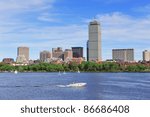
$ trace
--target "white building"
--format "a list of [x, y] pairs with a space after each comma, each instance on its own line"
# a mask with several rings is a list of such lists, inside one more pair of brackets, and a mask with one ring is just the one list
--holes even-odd
[[127, 62], [133, 62], [134, 60], [134, 49], [113, 49], [112, 52], [112, 56], [113, 60]]
[[143, 61], [150, 61], [150, 51], [146, 50], [144, 51], [143, 52]]
[[21, 63], [19, 64], [23, 63], [21, 64], [27, 64], [28, 62], [28, 61], [24, 55], [19, 55], [18, 57], [17, 55], [16, 63]]

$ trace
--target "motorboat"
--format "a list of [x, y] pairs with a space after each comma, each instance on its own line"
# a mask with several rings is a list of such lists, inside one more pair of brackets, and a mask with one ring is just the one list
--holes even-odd
[[87, 83], [73, 83], [65, 86], [69, 87], [83, 87], [87, 85]]

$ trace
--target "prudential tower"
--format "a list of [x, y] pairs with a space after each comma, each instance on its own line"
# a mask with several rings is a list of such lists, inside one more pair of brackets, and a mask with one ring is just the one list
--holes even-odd
[[101, 44], [101, 34], [100, 23], [97, 21], [95, 20], [89, 23], [89, 39], [87, 45], [88, 46], [87, 49], [87, 60], [90, 61], [102, 61]]

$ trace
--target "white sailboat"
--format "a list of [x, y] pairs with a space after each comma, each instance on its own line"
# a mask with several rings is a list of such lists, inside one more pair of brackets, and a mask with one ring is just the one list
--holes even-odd
[[65, 70], [63, 73], [64, 74], [66, 74]]
[[60, 70], [58, 74], [60, 77], [61, 75]]
[[16, 70], [15, 69], [14, 74], [18, 74], [18, 71]]

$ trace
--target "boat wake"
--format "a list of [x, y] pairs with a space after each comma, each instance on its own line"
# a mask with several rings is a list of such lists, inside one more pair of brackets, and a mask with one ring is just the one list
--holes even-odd
[[65, 85], [56, 85], [57, 87], [64, 88], [68, 86]]
[[37, 88], [44, 87], [50, 87], [54, 86], [55, 87], [56, 86], [62, 88], [68, 88], [66, 87], [70, 88], [69, 87], [77, 88], [81, 88], [86, 86], [88, 84], [86, 83], [70, 83], [72, 84], [64, 85], [38, 85], [24, 86], [19, 85], [11, 86], [6, 86], [8, 85], [4, 86], [5, 85], [1, 86], [0, 87], [1, 88], [24, 88], [33, 87]]
[[16, 85], [14, 86], [0, 86], [0, 88], [22, 88], [35, 87], [45, 87], [43, 86], [37, 86], [39, 85], [31, 86], [26, 86]]
[[88, 84], [86, 83], [71, 83], [73, 84], [63, 85], [57, 85], [57, 87], [65, 88], [66, 87], [73, 87], [77, 88], [84, 87]]

